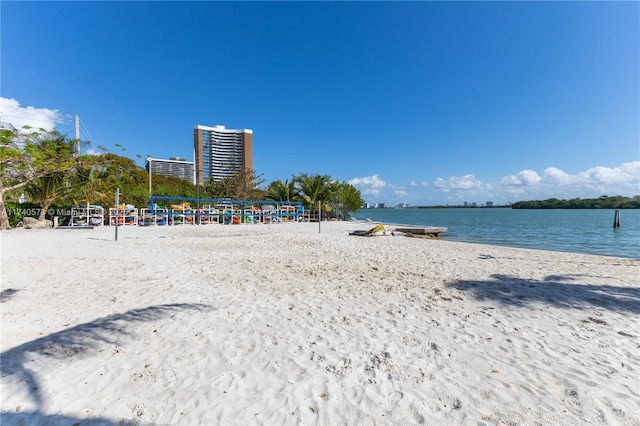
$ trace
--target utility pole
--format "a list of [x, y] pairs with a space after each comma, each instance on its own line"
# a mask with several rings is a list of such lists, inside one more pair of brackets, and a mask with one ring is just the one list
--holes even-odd
[[80, 130], [79, 123], [80, 123], [79, 119], [79, 115], [76, 115], [75, 118], [76, 139], [77, 143], [77, 152], [76, 154], [79, 158], [80, 154]]
[[[151, 165], [152, 158], [149, 154], [147, 157], [148, 171], [148, 181], [149, 189], [148, 189], [150, 198], [152, 195], [152, 163]], [[155, 207], [151, 206], [149, 206], [153, 209]]]
[[[119, 212], [119, 199], [120, 193], [119, 188], [117, 188], [116, 193], [116, 197], [115, 201], [116, 203], [115, 207], [116, 211], [115, 226], [115, 241], [117, 241], [118, 237], [118, 232]], [[124, 223], [124, 217], [123, 219], [123, 225]]]

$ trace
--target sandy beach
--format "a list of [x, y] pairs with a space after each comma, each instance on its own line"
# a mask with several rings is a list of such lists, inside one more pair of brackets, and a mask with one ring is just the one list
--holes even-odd
[[640, 260], [520, 249], [398, 236], [355, 237], [349, 231], [368, 229], [372, 224], [352, 222], [324, 222], [320, 234], [317, 223], [120, 228], [118, 242], [110, 226], [88, 230], [13, 230], [0, 232], [1, 262], [1, 425], [77, 425], [414, 424], [447, 425], [514, 424], [549, 425], [640, 425]]

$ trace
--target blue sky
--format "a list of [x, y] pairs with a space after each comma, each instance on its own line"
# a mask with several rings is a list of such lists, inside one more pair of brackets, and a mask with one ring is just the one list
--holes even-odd
[[268, 182], [305, 172], [325, 174], [357, 186], [369, 203], [425, 205], [491, 201], [501, 203], [532, 199], [640, 195], [640, 2], [36, 2], [1, 1], [1, 103], [2, 121], [54, 128], [73, 137], [75, 114], [81, 118], [81, 137], [119, 154], [118, 143], [126, 148], [125, 156], [193, 157], [193, 127], [197, 124], [254, 130], [254, 169]]

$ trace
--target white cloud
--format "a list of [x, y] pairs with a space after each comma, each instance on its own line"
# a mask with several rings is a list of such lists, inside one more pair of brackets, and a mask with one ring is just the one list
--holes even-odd
[[386, 182], [379, 178], [377, 174], [375, 174], [372, 176], [351, 179], [348, 183], [354, 186], [359, 187], [359, 186], [375, 188], [382, 188], [388, 185]]
[[379, 189], [365, 188], [359, 188], [360, 192], [361, 190], [362, 195], [372, 195], [377, 196], [379, 195], [381, 191]]
[[591, 168], [584, 172], [577, 175], [578, 180], [586, 184], [598, 185], [603, 184], [640, 184], [640, 161], [634, 161], [636, 162], [622, 163], [619, 167], [611, 168], [598, 166]]
[[387, 187], [388, 185], [384, 180], [380, 179], [378, 175], [374, 173], [374, 175], [365, 177], [357, 178], [353, 178], [347, 182], [360, 190], [363, 195], [371, 195], [378, 196], [383, 188]]
[[460, 177], [455, 177], [455, 176], [447, 178], [448, 179], [439, 178], [434, 181], [434, 186], [444, 192], [447, 192], [457, 190], [467, 190], [474, 189], [478, 188], [482, 186], [482, 182], [476, 179], [474, 175], [470, 174]]
[[46, 130], [53, 130], [56, 124], [62, 123], [66, 117], [58, 110], [54, 110], [46, 108], [38, 108], [31, 106], [23, 107], [16, 99], [0, 97], [0, 111], [2, 115], [2, 123], [9, 123], [18, 129], [26, 125], [37, 129], [42, 128]]
[[[385, 199], [402, 199], [408, 195], [408, 192], [404, 186], [395, 184], [391, 184], [383, 180], [376, 174], [365, 177], [353, 178], [347, 182], [359, 190], [363, 196], [373, 196], [369, 198], [373, 201], [375, 196], [376, 201], [382, 201]], [[416, 186], [415, 182], [409, 186]]]
[[543, 179], [535, 171], [531, 170], [523, 170], [516, 175], [512, 175], [508, 176], [502, 178], [501, 183], [502, 185], [513, 186], [533, 186], [539, 183]]
[[575, 183], [576, 181], [575, 177], [568, 174], [562, 170], [558, 169], [554, 167], [550, 167], [544, 170], [544, 176], [545, 180], [547, 180], [551, 183], [559, 185], [565, 185]]
[[635, 161], [626, 163], [614, 168], [599, 166], [593, 167], [585, 171], [573, 175], [555, 167], [550, 167], [544, 170], [542, 178], [535, 171], [527, 170], [522, 171], [516, 175], [507, 176], [502, 178], [501, 184], [509, 186], [531, 186], [538, 184], [549, 186], [579, 186], [585, 188], [603, 188], [608, 186], [615, 191], [615, 185], [626, 186], [632, 187], [634, 184], [640, 192], [640, 161]]
[[410, 186], [414, 187], [417, 186], [417, 183], [413, 180], [410, 181]]
[[586, 198], [595, 198], [602, 195], [617, 195], [632, 196], [640, 194], [640, 160], [624, 163], [617, 167], [609, 167], [597, 166], [575, 174], [570, 174], [556, 167], [549, 167], [545, 169], [542, 176], [531, 170], [524, 170], [515, 175], [506, 176], [501, 179], [500, 184], [505, 190], [506, 194], [524, 199], [571, 198], [575, 197]]

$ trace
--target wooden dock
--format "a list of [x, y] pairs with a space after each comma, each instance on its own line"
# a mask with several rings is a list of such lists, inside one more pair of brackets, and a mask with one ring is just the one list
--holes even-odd
[[444, 227], [421, 227], [417, 226], [395, 225], [384, 226], [392, 232], [404, 233], [405, 235], [410, 237], [431, 238], [439, 238], [441, 233], [445, 233], [448, 232], [448, 228]]
[[66, 229], [64, 230], [72, 229], [76, 230], [77, 229], [89, 230], [94, 228], [94, 226], [90, 225], [78, 225], [74, 226], [58, 226], [53, 229]]

